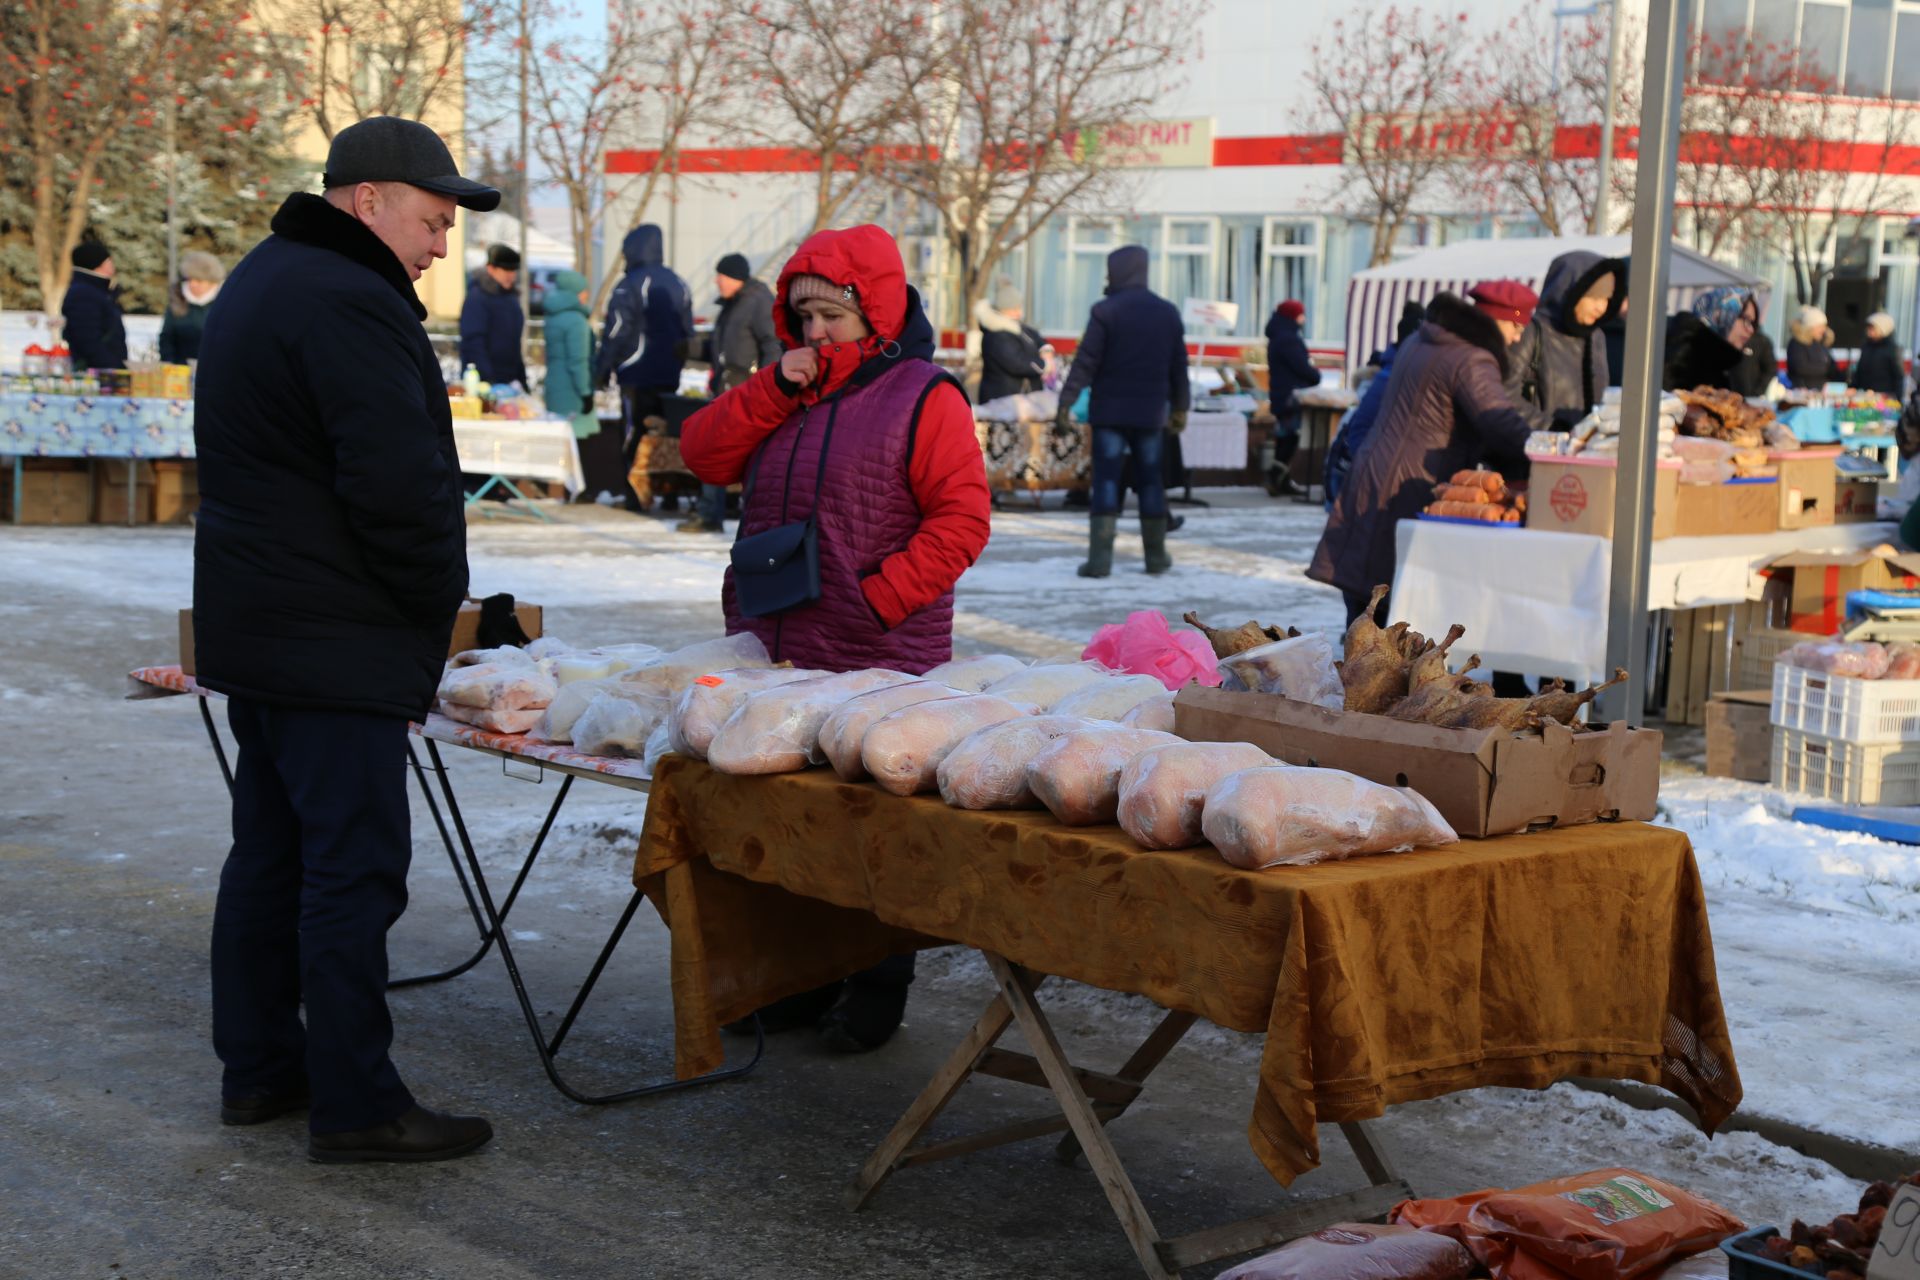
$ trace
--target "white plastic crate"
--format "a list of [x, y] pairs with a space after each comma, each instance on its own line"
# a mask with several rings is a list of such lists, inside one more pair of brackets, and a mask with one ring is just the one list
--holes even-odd
[[1850, 804], [1906, 806], [1920, 804], [1920, 744], [1858, 744], [1778, 727], [1773, 732], [1770, 781], [1774, 788]]
[[1849, 676], [1837, 676], [1775, 662], [1771, 718], [1773, 725], [1853, 743], [1876, 744], [1920, 743], [1920, 680], [1870, 680]]

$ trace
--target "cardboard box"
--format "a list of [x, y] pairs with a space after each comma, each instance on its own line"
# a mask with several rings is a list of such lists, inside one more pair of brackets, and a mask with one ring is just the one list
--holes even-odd
[[1835, 634], [1844, 620], [1847, 594], [1857, 590], [1912, 588], [1920, 584], [1920, 554], [1877, 555], [1869, 550], [1843, 553], [1797, 552], [1776, 559], [1767, 566], [1775, 575], [1790, 569], [1792, 578], [1789, 601], [1789, 624], [1794, 631], [1823, 636]]
[[129, 499], [128, 480], [130, 473], [134, 478], [131, 523], [144, 524], [153, 522], [156, 471], [152, 462], [121, 459], [95, 459], [93, 472], [92, 517], [94, 523], [124, 525], [129, 523]]
[[1835, 522], [1840, 524], [1872, 522], [1879, 519], [1877, 509], [1879, 481], [1837, 478], [1834, 506]]
[[195, 663], [195, 636], [192, 610], [188, 608], [179, 610], [178, 619], [180, 665], [184, 674], [192, 676], [197, 674]]
[[1539, 737], [1522, 737], [1499, 732], [1436, 728], [1377, 716], [1335, 711], [1274, 696], [1188, 686], [1175, 698], [1176, 733], [1193, 741], [1249, 741], [1286, 763], [1341, 769], [1386, 785], [1409, 786], [1429, 800], [1463, 838], [1606, 820], [1646, 820], [1655, 816], [1663, 735], [1617, 723], [1591, 733], [1578, 734], [1553, 723]]
[[[460, 606], [456, 619], [448, 656], [452, 657], [460, 652], [478, 647], [478, 633], [481, 611], [479, 601], [472, 597]], [[522, 629], [530, 640], [539, 638], [542, 634], [543, 607], [516, 601], [515, 612]]]
[[[1614, 458], [1530, 455], [1527, 528], [1611, 538], [1613, 527], [1617, 463]], [[1678, 462], [1661, 463], [1655, 471], [1652, 536], [1657, 541], [1674, 536], [1678, 483], [1681, 468]]]
[[1839, 449], [1769, 452], [1769, 461], [1779, 467], [1779, 529], [1786, 530], [1830, 526], [1836, 521], [1834, 509], [1837, 477], [1834, 461]]
[[18, 511], [15, 510], [14, 476], [11, 466], [0, 471], [0, 519], [26, 525], [71, 525], [88, 523], [92, 507], [92, 487], [84, 461], [63, 459], [24, 459], [19, 477]]
[[198, 508], [197, 466], [193, 460], [163, 460], [154, 462], [153, 519], [157, 524], [184, 523]]
[[1674, 537], [1702, 537], [1763, 534], [1777, 531], [1780, 512], [1779, 480], [1776, 476], [1752, 479], [1738, 479], [1715, 485], [1679, 485]]
[[1712, 695], [1706, 714], [1706, 771], [1708, 775], [1763, 782], [1769, 781], [1773, 731], [1771, 720], [1771, 689], [1723, 692]]

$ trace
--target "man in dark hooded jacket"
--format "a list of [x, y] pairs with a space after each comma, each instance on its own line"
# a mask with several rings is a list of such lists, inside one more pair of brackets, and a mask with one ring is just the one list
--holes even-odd
[[1556, 257], [1549, 266], [1533, 317], [1508, 353], [1509, 367], [1505, 385], [1517, 409], [1535, 430], [1568, 430], [1600, 404], [1610, 383], [1606, 338], [1599, 328], [1619, 310], [1627, 292], [1625, 261], [1578, 249]]
[[1091, 389], [1089, 417], [1093, 433], [1093, 479], [1090, 512], [1090, 555], [1079, 576], [1109, 576], [1124, 484], [1130, 473], [1137, 491], [1146, 571], [1157, 575], [1173, 567], [1165, 545], [1169, 525], [1162, 469], [1163, 431], [1183, 432], [1191, 404], [1183, 326], [1178, 309], [1147, 288], [1149, 257], [1145, 247], [1130, 244], [1108, 256], [1106, 297], [1095, 304], [1059, 397], [1058, 427], [1071, 429], [1071, 409], [1083, 390]]
[[[778, 362], [783, 351], [773, 320], [773, 294], [765, 283], [752, 276], [749, 260], [741, 253], [728, 253], [717, 263], [715, 285], [719, 294], [718, 311], [711, 333], [697, 343], [691, 354], [710, 363], [709, 391], [716, 398], [748, 379], [761, 368]], [[676, 528], [685, 533], [724, 533], [727, 486], [702, 484], [699, 510]]]
[[516, 288], [521, 262], [519, 253], [506, 244], [491, 245], [484, 266], [473, 276], [459, 319], [461, 367], [474, 366], [483, 382], [489, 385], [517, 383], [524, 388], [529, 384], [522, 351], [522, 337], [525, 320]]
[[69, 257], [74, 271], [62, 304], [63, 319], [62, 340], [69, 348], [72, 369], [77, 373], [87, 369], [125, 369], [129, 356], [122, 312], [113, 290], [115, 267], [107, 247], [91, 240], [76, 246]]
[[[658, 225], [645, 222], [628, 234], [623, 243], [627, 271], [610, 296], [602, 339], [596, 355], [596, 386], [615, 380], [621, 389], [626, 427], [622, 458], [629, 471], [647, 417], [662, 414], [665, 396], [675, 394], [694, 332], [690, 289], [664, 262], [664, 237]], [[636, 514], [644, 509], [629, 486], [624, 506]]]
[[1265, 329], [1269, 375], [1270, 410], [1275, 417], [1273, 462], [1267, 477], [1267, 490], [1274, 497], [1298, 495], [1305, 492], [1290, 479], [1291, 462], [1298, 450], [1301, 415], [1296, 393], [1320, 385], [1319, 371], [1313, 364], [1302, 333], [1306, 307], [1299, 300], [1289, 299], [1278, 303]]

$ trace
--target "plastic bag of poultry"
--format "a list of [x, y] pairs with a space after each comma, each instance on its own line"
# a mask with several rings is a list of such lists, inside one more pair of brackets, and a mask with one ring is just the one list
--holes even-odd
[[545, 708], [558, 693], [558, 687], [552, 679], [530, 666], [502, 666], [491, 662], [477, 665], [451, 668], [444, 674], [437, 695], [443, 702], [477, 708], [489, 708], [499, 711]]
[[535, 728], [545, 713], [543, 709], [498, 710], [491, 708], [477, 708], [442, 702], [438, 710], [449, 718], [468, 725], [504, 734], [521, 734]]
[[1347, 691], [1334, 664], [1337, 656], [1332, 639], [1314, 632], [1241, 652], [1221, 661], [1222, 689], [1274, 694], [1296, 701], [1338, 710], [1343, 707]]
[[648, 737], [643, 752], [643, 765], [646, 776], [651, 779], [654, 775], [661, 758], [673, 750], [668, 724], [663, 720]]
[[628, 701], [645, 708], [649, 715], [663, 721], [671, 708], [670, 698], [622, 682], [618, 676], [596, 680], [578, 681], [561, 687], [532, 733], [544, 741], [565, 744], [575, 742], [574, 731], [578, 720], [592, 702], [603, 696]]
[[921, 678], [943, 684], [961, 693], [979, 693], [992, 684], [1026, 670], [1028, 664], [1017, 658], [1002, 654], [991, 654], [951, 661], [927, 671]]
[[1920, 678], [1920, 645], [1904, 642], [1897, 642], [1886, 646], [1890, 664], [1881, 678], [1891, 680], [1903, 680]]
[[937, 768], [936, 776], [941, 796], [948, 805], [961, 809], [980, 810], [1041, 807], [1028, 782], [1027, 769], [1032, 758], [1056, 739], [1088, 727], [1087, 719], [1063, 714], [1014, 718], [976, 731], [958, 743]]
[[1121, 717], [1120, 723], [1126, 726], [1170, 733], [1174, 731], [1175, 721], [1174, 703], [1176, 695], [1172, 692], [1166, 692], [1143, 701]]
[[1217, 1280], [1466, 1280], [1474, 1268], [1474, 1259], [1460, 1243], [1448, 1237], [1410, 1227], [1378, 1224], [1340, 1223], [1295, 1240], [1277, 1250], [1241, 1264], [1221, 1274]]
[[655, 662], [622, 674], [619, 678], [624, 682], [663, 696], [672, 697], [683, 691], [699, 676], [716, 671], [768, 667], [772, 665], [763, 644], [752, 633], [744, 633], [696, 643], [672, 652]]
[[705, 760], [713, 737], [750, 694], [827, 675], [826, 671], [792, 668], [749, 668], [703, 674], [675, 698], [668, 723], [674, 752]]
[[1271, 766], [1277, 762], [1253, 744], [1237, 742], [1185, 742], [1151, 748], [1129, 760], [1119, 775], [1117, 819], [1121, 827], [1144, 849], [1183, 849], [1203, 842], [1202, 809], [1207, 792], [1222, 779], [1247, 769]]
[[537, 662], [526, 650], [517, 646], [507, 645], [488, 649], [475, 649], [462, 651], [449, 660], [454, 667], [466, 667], [482, 665], [532, 667]]
[[1884, 647], [1875, 642], [1845, 643], [1834, 641], [1815, 641], [1796, 644], [1779, 659], [1800, 667], [1833, 675], [1852, 676], [1865, 679], [1878, 679], [1883, 677], [1891, 666], [1892, 657]]
[[1279, 865], [1306, 865], [1329, 860], [1455, 843], [1459, 837], [1426, 799], [1411, 790], [1384, 786], [1339, 770], [1277, 766], [1240, 771], [1214, 785], [1203, 800], [1202, 831], [1230, 864], [1250, 869]]
[[609, 693], [600, 693], [589, 702], [572, 727], [572, 742], [574, 749], [588, 755], [643, 758], [648, 739], [664, 721], [667, 713], [667, 701], [661, 697], [636, 701]]
[[1135, 611], [1123, 623], [1106, 625], [1097, 632], [1080, 657], [1097, 662], [1111, 670], [1155, 677], [1167, 690], [1177, 690], [1194, 681], [1210, 688], [1219, 684], [1216, 656], [1205, 637], [1194, 631], [1173, 632], [1166, 617], [1157, 611]]
[[947, 685], [923, 678], [857, 695], [833, 711], [823, 723], [819, 735], [819, 750], [841, 779], [851, 782], [862, 780], [868, 776], [862, 757], [862, 748], [867, 731], [877, 721], [898, 710], [921, 703], [964, 696]]
[[1070, 694], [1108, 677], [1109, 672], [1097, 663], [1081, 662], [1058, 664], [1029, 668], [987, 687], [983, 692], [1014, 702], [1030, 705], [1042, 713], [1051, 712], [1055, 705]]
[[961, 741], [981, 728], [1030, 714], [1027, 707], [993, 695], [979, 694], [933, 700], [896, 710], [872, 723], [862, 741], [862, 760], [865, 770], [888, 792], [905, 796], [936, 789], [938, 767]]
[[1070, 827], [1114, 823], [1119, 803], [1119, 778], [1127, 763], [1146, 750], [1183, 741], [1170, 734], [1115, 725], [1096, 725], [1061, 737], [1035, 755], [1028, 767], [1028, 785], [1057, 820]]
[[530, 641], [526, 648], [527, 655], [535, 661], [545, 661], [575, 652], [574, 646], [555, 636], [541, 636]]
[[544, 661], [556, 683], [562, 686], [582, 680], [602, 679], [629, 670], [634, 664], [628, 659], [615, 655], [588, 651], [558, 655]]
[[750, 694], [712, 737], [707, 754], [708, 762], [723, 773], [751, 775], [797, 771], [818, 762], [819, 732], [828, 715], [852, 697], [877, 689], [910, 682], [916, 679], [894, 670], [868, 669], [820, 677]]
[[1059, 700], [1049, 714], [1080, 717], [1091, 720], [1118, 722], [1135, 707], [1148, 699], [1167, 696], [1167, 691], [1158, 678], [1150, 675], [1113, 676], [1080, 689]]

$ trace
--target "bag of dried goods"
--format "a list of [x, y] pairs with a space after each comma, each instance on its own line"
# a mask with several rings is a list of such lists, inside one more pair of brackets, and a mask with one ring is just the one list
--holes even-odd
[[1334, 663], [1337, 656], [1333, 641], [1325, 634], [1309, 633], [1244, 651], [1220, 661], [1223, 689], [1273, 694], [1339, 711], [1345, 703], [1345, 687]]
[[572, 744], [574, 749], [588, 755], [643, 757], [648, 739], [664, 721], [667, 711], [665, 699], [655, 698], [635, 701], [608, 693], [600, 693], [589, 702], [572, 727]]
[[1078, 716], [1048, 715], [1016, 718], [980, 729], [961, 741], [941, 763], [936, 772], [940, 792], [947, 805], [963, 809], [978, 810], [1040, 807], [1027, 781], [1027, 767], [1033, 757], [1055, 739], [1087, 727], [1088, 721]]
[[1120, 773], [1117, 819], [1124, 831], [1145, 849], [1181, 849], [1203, 843], [1202, 810], [1207, 791], [1224, 778], [1247, 769], [1274, 765], [1267, 753], [1252, 744], [1225, 742], [1184, 742], [1152, 748], [1131, 759]]
[[1058, 821], [1074, 827], [1114, 822], [1118, 806], [1120, 773], [1132, 758], [1149, 749], [1182, 741], [1170, 734], [1115, 725], [1096, 725], [1062, 737], [1037, 754], [1028, 767], [1028, 782], [1034, 793]]
[[503, 666], [491, 663], [451, 668], [445, 672], [437, 694], [443, 702], [477, 708], [489, 708], [500, 711], [543, 708], [551, 703], [559, 690], [552, 679], [530, 666]]
[[707, 753], [708, 762], [723, 773], [752, 775], [797, 771], [817, 762], [819, 730], [829, 714], [850, 698], [869, 691], [911, 681], [916, 678], [890, 670], [870, 669], [827, 675], [749, 694], [711, 739]]
[[932, 701], [963, 696], [948, 685], [923, 678], [858, 695], [839, 706], [822, 724], [819, 736], [819, 750], [844, 781], [860, 781], [868, 776], [862, 757], [864, 739], [869, 728], [879, 720], [902, 708]]
[[963, 693], [978, 693], [992, 684], [1025, 670], [1028, 665], [1019, 659], [1003, 654], [991, 654], [953, 660], [927, 671], [921, 678], [943, 684]]
[[1164, 696], [1167, 691], [1159, 679], [1150, 675], [1115, 675], [1090, 684], [1060, 699], [1053, 707], [1050, 714], [1083, 717], [1088, 719], [1117, 722], [1128, 712], [1148, 699]]
[[791, 668], [749, 668], [703, 674], [675, 698], [669, 720], [672, 751], [704, 760], [713, 737], [749, 694], [827, 675], [825, 671]]
[[1121, 717], [1120, 723], [1127, 726], [1171, 733], [1174, 729], [1175, 720], [1174, 703], [1176, 693], [1166, 692], [1143, 701]]
[[1277, 766], [1246, 770], [1227, 777], [1210, 788], [1203, 802], [1202, 831], [1228, 862], [1249, 869], [1278, 865], [1304, 865], [1336, 859], [1454, 843], [1458, 837], [1429, 802], [1411, 790], [1387, 787], [1339, 770]]
[[439, 709], [447, 717], [462, 723], [494, 732], [509, 734], [525, 733], [536, 726], [546, 712], [542, 709], [497, 710], [490, 708], [475, 708], [452, 703], [442, 703]]
[[1062, 663], [1029, 668], [989, 686], [984, 692], [1014, 702], [1031, 705], [1041, 712], [1051, 712], [1055, 705], [1070, 694], [1107, 678], [1110, 674], [1096, 663]]
[[696, 643], [670, 653], [656, 662], [625, 673], [620, 677], [625, 682], [664, 696], [675, 696], [689, 686], [696, 677], [715, 671], [767, 667], [772, 666], [763, 644], [752, 633], [744, 633]]
[[1474, 1259], [1458, 1242], [1446, 1236], [1401, 1226], [1342, 1222], [1291, 1242], [1277, 1250], [1223, 1272], [1217, 1280], [1465, 1280], [1473, 1271]]
[[864, 768], [886, 791], [902, 796], [933, 790], [937, 785], [937, 770], [949, 753], [967, 736], [986, 726], [1028, 715], [1028, 708], [996, 696], [979, 694], [933, 700], [899, 709], [875, 721], [866, 731], [861, 751]]

